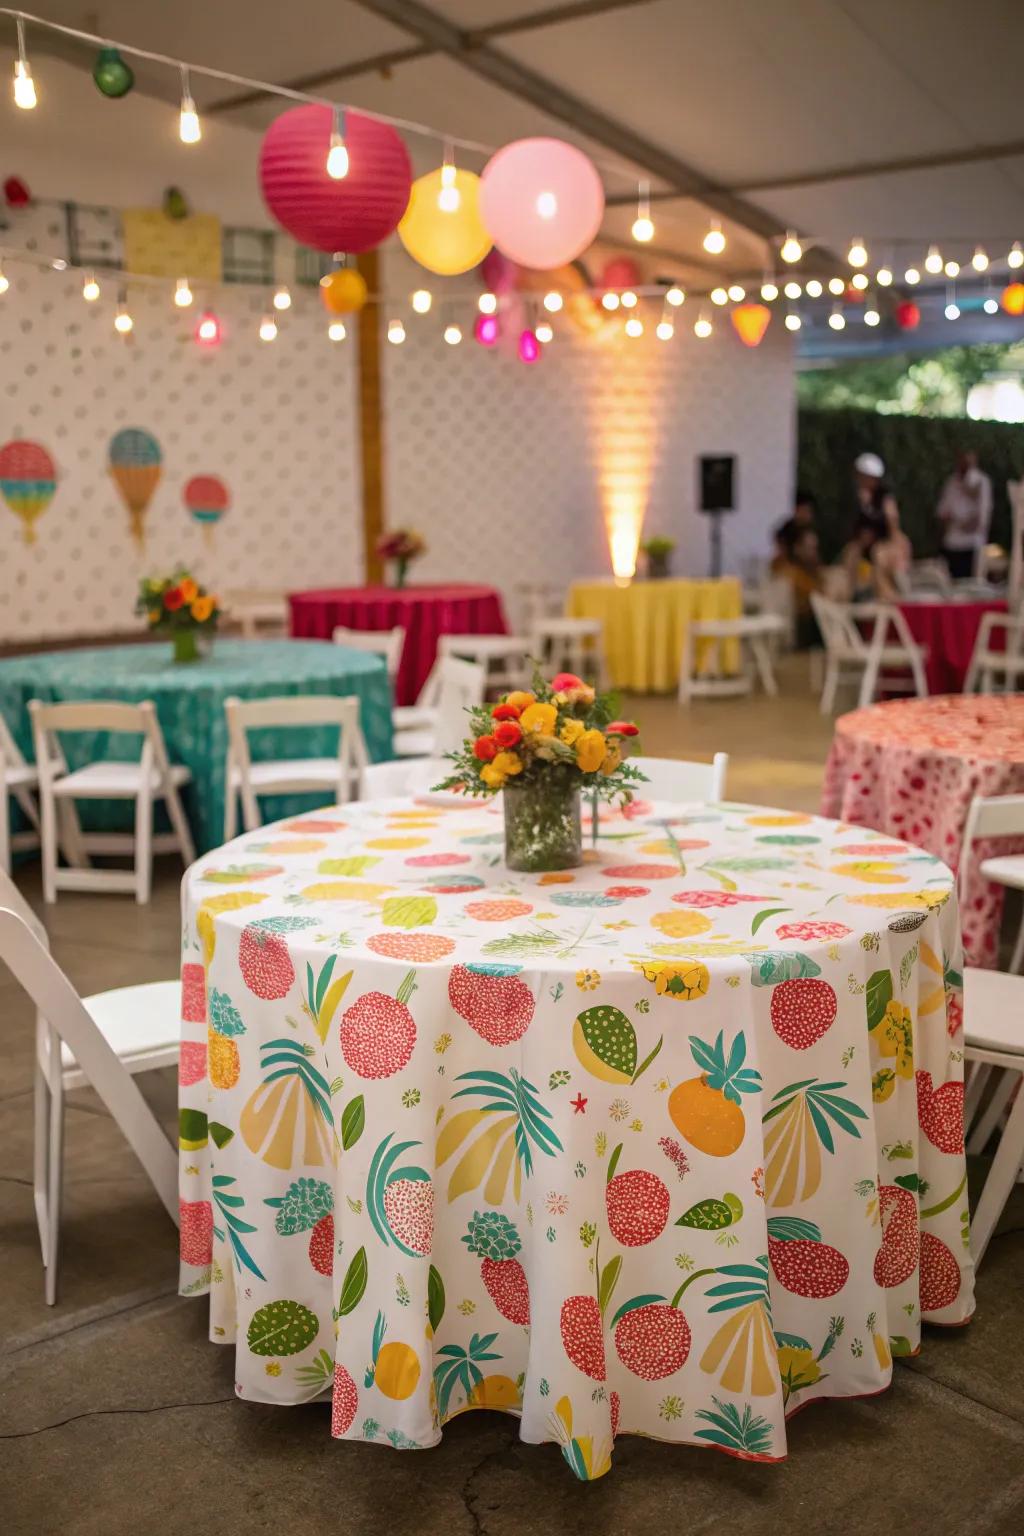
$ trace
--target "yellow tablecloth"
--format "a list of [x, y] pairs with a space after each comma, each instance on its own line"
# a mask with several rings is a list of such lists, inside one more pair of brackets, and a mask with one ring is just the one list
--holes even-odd
[[[739, 617], [743, 613], [740, 581], [727, 578], [718, 580], [673, 579], [636, 581], [622, 588], [610, 580], [579, 581], [570, 588], [567, 604], [568, 616], [600, 619], [604, 625], [605, 649], [612, 683], [616, 687], [639, 692], [668, 692], [678, 686], [679, 666], [685, 628], [692, 621]], [[739, 643], [730, 640], [723, 645], [723, 671], [735, 673], [739, 667]], [[715, 642], [706, 642], [697, 655], [698, 668], [702, 667]]]

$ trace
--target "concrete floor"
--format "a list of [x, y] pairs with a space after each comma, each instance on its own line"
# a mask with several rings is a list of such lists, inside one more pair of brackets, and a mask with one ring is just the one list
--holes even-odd
[[[234, 1399], [231, 1353], [207, 1342], [206, 1303], [176, 1297], [176, 1234], [116, 1129], [86, 1090], [69, 1099], [63, 1268], [59, 1305], [46, 1309], [31, 1197], [31, 1016], [10, 980], [0, 978], [0, 1300], [4, 1339], [0, 1361], [0, 1526], [9, 1536], [101, 1536], [337, 1530], [348, 1535], [524, 1536], [526, 1532], [624, 1536], [642, 1529], [748, 1536], [803, 1529], [854, 1536], [893, 1529], [936, 1536], [1019, 1536], [1024, 1527], [1024, 1187], [1018, 1187], [979, 1277], [977, 1318], [957, 1333], [929, 1329], [920, 1359], [898, 1363], [892, 1391], [871, 1401], [814, 1405], [791, 1422], [789, 1462], [772, 1468], [626, 1436], [617, 1444], [611, 1475], [589, 1487], [575, 1482], [555, 1446], [520, 1446], [516, 1421], [488, 1412], [461, 1416], [445, 1430], [442, 1446], [416, 1456], [330, 1440], [327, 1406], [274, 1409]], [[699, 703], [684, 713], [667, 700], [628, 700], [648, 753], [698, 757], [730, 751], [730, 796], [799, 809], [815, 809], [831, 728], [807, 697], [805, 671], [791, 667], [781, 699]], [[177, 971], [179, 866], [162, 860], [151, 907], [139, 910], [128, 898], [66, 895], [46, 915], [56, 955], [82, 992], [167, 977]], [[170, 1130], [175, 1122], [176, 1085], [170, 1072], [145, 1077], [146, 1092]], [[40, 907], [37, 874], [31, 865], [20, 879], [31, 900]]]

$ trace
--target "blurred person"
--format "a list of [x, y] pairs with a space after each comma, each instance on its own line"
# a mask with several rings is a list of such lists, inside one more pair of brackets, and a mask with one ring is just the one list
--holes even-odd
[[869, 556], [872, 569], [871, 583], [874, 597], [884, 601], [894, 601], [904, 593], [913, 559], [913, 550], [910, 540], [901, 529], [898, 504], [891, 486], [885, 481], [885, 462], [876, 454], [864, 452], [854, 462], [856, 507], [859, 518], [866, 518], [875, 529], [876, 536], [870, 545]]
[[953, 579], [969, 578], [974, 574], [978, 552], [988, 543], [993, 501], [991, 478], [978, 467], [977, 453], [965, 449], [958, 456], [955, 469], [944, 484], [936, 509], [936, 516], [942, 528], [942, 554]]
[[[785, 538], [783, 551], [772, 560], [772, 571], [775, 576], [787, 582], [792, 594], [792, 611], [797, 649], [807, 649], [822, 644], [811, 604], [811, 595], [822, 589], [822, 566], [817, 530], [808, 523], [791, 529]], [[783, 538], [781, 528], [778, 537]]]
[[792, 542], [797, 533], [805, 529], [815, 529], [817, 524], [817, 509], [813, 496], [808, 492], [798, 488], [795, 492], [792, 515], [775, 529], [773, 559], [787, 558], [790, 552]]
[[841, 551], [837, 565], [843, 574], [843, 600], [856, 603], [876, 600], [879, 595], [876, 584], [876, 572], [873, 560], [873, 551], [886, 532], [885, 518], [881, 515], [862, 511], [857, 518], [851, 538]]

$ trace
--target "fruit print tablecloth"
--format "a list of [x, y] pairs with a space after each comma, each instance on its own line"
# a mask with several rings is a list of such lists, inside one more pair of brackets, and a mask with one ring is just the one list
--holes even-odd
[[922, 1320], [961, 1325], [973, 1311], [962, 1118], [961, 983], [957, 916], [950, 872], [930, 855], [848, 825], [746, 806], [638, 807], [605, 816], [582, 869], [540, 876], [513, 875], [504, 867], [501, 803], [478, 809], [406, 801], [354, 804], [267, 828], [199, 860], [185, 881], [180, 1121], [182, 1294], [209, 1292], [211, 1337], [234, 1348], [238, 1394], [283, 1405], [329, 1396], [333, 1435], [405, 1448], [435, 1445], [445, 1422], [469, 1408], [517, 1413], [526, 1442], [558, 1441], [573, 1472], [587, 1480], [608, 1471], [616, 1434], [636, 1433], [769, 1461], [786, 1455], [786, 1416], [814, 1398], [874, 1394], [890, 1384], [893, 1355], [918, 1351]]
[[[1024, 792], [1024, 695], [979, 696], [955, 695], [879, 703], [839, 717], [826, 769], [822, 811], [873, 827], [927, 849], [956, 869], [971, 799], [977, 794], [987, 796]], [[993, 855], [1021, 851], [1021, 845], [1004, 839], [976, 841], [962, 892], [963, 947], [969, 965], [996, 966], [1004, 888], [979, 877], [979, 864]]]

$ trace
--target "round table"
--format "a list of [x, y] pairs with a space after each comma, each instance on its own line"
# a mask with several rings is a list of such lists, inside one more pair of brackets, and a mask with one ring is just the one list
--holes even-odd
[[[823, 812], [916, 843], [956, 868], [971, 798], [1024, 792], [1024, 695], [976, 696], [958, 695], [884, 702], [839, 717], [826, 768], [822, 802]], [[1022, 851], [1010, 840], [975, 842], [967, 874], [962, 915], [964, 951], [969, 964], [996, 965], [1004, 888], [981, 879], [977, 870], [982, 861], [999, 853]]]
[[280, 824], [205, 856], [187, 874], [184, 895], [180, 1117], [181, 1293], [210, 1292], [210, 1337], [231, 1346], [240, 1396], [285, 1405], [331, 1396], [333, 1435], [409, 1448], [437, 1444], [445, 1421], [470, 1408], [518, 1414], [524, 1442], [556, 1441], [579, 1478], [607, 1472], [615, 1433], [635, 1433], [773, 1462], [786, 1454], [785, 1417], [814, 1398], [874, 1394], [890, 1384], [893, 1354], [918, 1351], [922, 1319], [956, 1326], [972, 1314], [972, 1271], [967, 1249], [958, 924], [950, 871], [919, 851], [811, 816], [742, 807], [637, 806], [602, 819], [600, 840], [577, 871], [525, 877], [503, 866], [501, 805], [445, 807], [424, 799], [354, 804]]
[[412, 586], [400, 589], [378, 586], [325, 589], [290, 594], [292, 632], [296, 637], [330, 639], [336, 625], [370, 632], [402, 626], [407, 634], [395, 685], [395, 702], [401, 706], [414, 703], [435, 661], [439, 636], [450, 634], [504, 634], [508, 632], [500, 592], [490, 586], [451, 582], [442, 584]]
[[1008, 610], [1005, 600], [956, 601], [929, 598], [903, 601], [899, 605], [914, 639], [928, 648], [925, 665], [929, 694], [960, 693], [970, 663], [982, 617], [989, 612], [1004, 613]]
[[[32, 697], [50, 702], [98, 699], [154, 703], [171, 760], [191, 769], [192, 782], [183, 793], [197, 847], [201, 851], [216, 845], [223, 835], [227, 735], [224, 702], [230, 695], [248, 699], [301, 694], [355, 695], [360, 699], [361, 723], [371, 757], [377, 760], [391, 756], [391, 692], [382, 658], [331, 644], [220, 639], [206, 658], [186, 665], [173, 662], [167, 643], [137, 644], [32, 654], [0, 662], [0, 709], [26, 757], [34, 758], [27, 704]], [[337, 751], [337, 728], [251, 732], [253, 758], [324, 756]], [[95, 758], [138, 758], [137, 737], [79, 732], [61, 739], [70, 768], [81, 767]], [[81, 803], [82, 823], [89, 827], [120, 825], [125, 814], [124, 802]], [[266, 797], [264, 808], [277, 815], [316, 803], [309, 796]]]
[[[609, 580], [575, 582], [568, 593], [567, 612], [572, 617], [600, 619], [604, 627], [604, 645], [613, 686], [638, 692], [665, 692], [677, 689], [685, 628], [693, 621], [738, 618], [743, 613], [740, 581], [730, 578], [718, 580], [665, 579], [635, 580], [623, 586]], [[723, 671], [734, 673], [739, 669], [739, 647], [737, 641], [704, 641], [698, 648], [696, 659], [698, 671], [715, 644], [723, 644]]]

